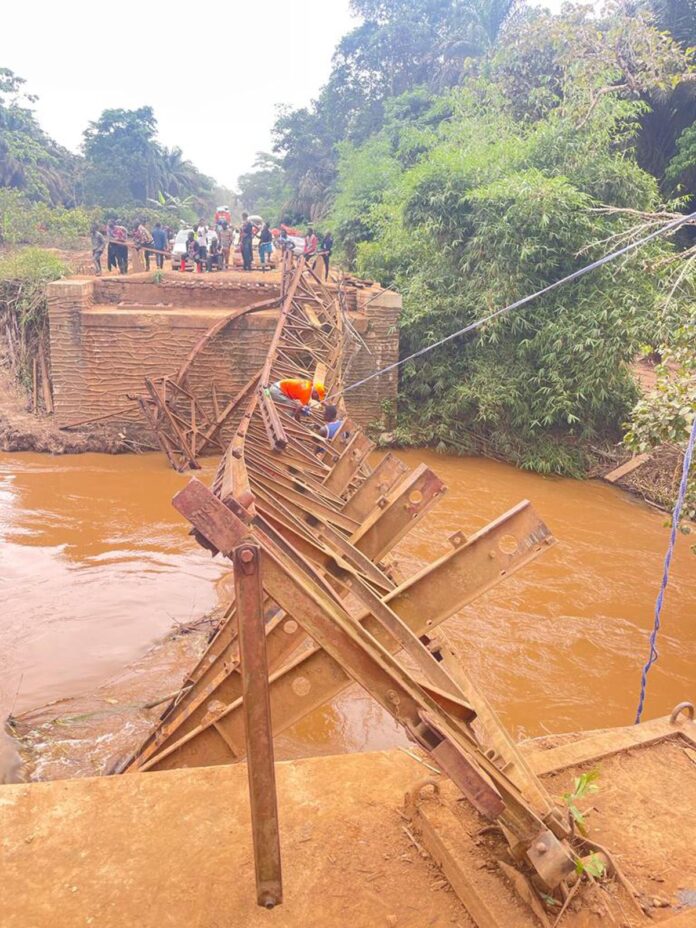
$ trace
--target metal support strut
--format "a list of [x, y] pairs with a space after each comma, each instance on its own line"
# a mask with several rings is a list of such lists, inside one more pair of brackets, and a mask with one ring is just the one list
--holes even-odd
[[271, 909], [282, 902], [282, 881], [272, 728], [271, 722], [266, 651], [265, 628], [259, 547], [251, 542], [235, 547], [233, 557], [240, 657], [243, 691], [249, 789], [258, 905]]

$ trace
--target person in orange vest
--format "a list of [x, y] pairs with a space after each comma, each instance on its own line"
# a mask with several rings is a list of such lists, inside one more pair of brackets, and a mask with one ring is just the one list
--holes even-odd
[[284, 379], [273, 383], [268, 389], [269, 394], [274, 401], [286, 406], [293, 406], [295, 418], [299, 420], [300, 416], [309, 414], [309, 404], [311, 399], [322, 403], [326, 394], [324, 384], [319, 382], [314, 383], [310, 380], [296, 379]]

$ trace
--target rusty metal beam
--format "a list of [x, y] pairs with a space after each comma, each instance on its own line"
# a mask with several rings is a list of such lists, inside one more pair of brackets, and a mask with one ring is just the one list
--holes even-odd
[[275, 404], [264, 388], [262, 387], [259, 394], [259, 407], [264, 425], [266, 430], [271, 450], [277, 451], [281, 451], [288, 445], [288, 438], [275, 405]]
[[[486, 747], [490, 756], [518, 786], [522, 793], [535, 807], [541, 813], [544, 820], [549, 824], [553, 817], [561, 818], [554, 806], [550, 796], [513, 739], [503, 726], [497, 714], [481, 690], [466, 671], [461, 660], [454, 650], [445, 630], [440, 630], [436, 640], [430, 643], [429, 649], [442, 663], [449, 673], [459, 684], [462, 692], [469, 701], [476, 706], [477, 716], [476, 728], [480, 740]], [[479, 725], [484, 728], [483, 737], [479, 731]]]
[[345, 515], [355, 519], [361, 524], [374, 510], [380, 498], [385, 497], [398, 481], [408, 470], [407, 466], [392, 454], [388, 452], [375, 467], [372, 472], [349, 498], [343, 510]]
[[446, 492], [446, 487], [433, 471], [422, 463], [378, 503], [376, 510], [351, 537], [351, 543], [372, 560], [376, 562], [389, 550], [423, 517], [434, 502]]
[[356, 431], [352, 437], [328, 476], [324, 479], [324, 485], [338, 495], [342, 494], [352, 481], [370, 452], [375, 448], [374, 443], [361, 431]]
[[278, 814], [274, 762], [273, 740], [269, 697], [263, 598], [259, 546], [246, 542], [235, 549], [233, 557], [243, 692], [249, 789], [258, 905], [271, 909], [282, 902], [282, 884]]
[[[524, 501], [409, 579], [384, 597], [384, 601], [416, 635], [424, 634], [537, 557], [554, 539], [528, 502]], [[351, 683], [348, 674], [320, 648], [314, 648], [274, 674], [271, 681], [271, 696], [275, 735], [284, 730], [345, 689]], [[232, 759], [243, 755], [243, 736], [239, 680], [225, 679], [224, 685], [225, 698], [215, 692], [216, 703], [226, 704], [215, 716], [216, 722], [227, 734], [229, 743], [235, 745]], [[204, 726], [197, 735], [184, 741], [178, 748], [159, 761], [156, 755], [149, 769], [166, 769], [191, 765], [203, 755], [197, 742], [209, 736], [203, 734]], [[269, 630], [268, 648], [288, 645], [287, 654], [300, 643], [302, 633], [294, 621], [287, 630], [281, 623]], [[388, 647], [397, 647], [367, 611], [357, 617], [372, 635]], [[192, 729], [184, 726], [172, 734], [179, 740], [185, 738]], [[236, 692], [236, 702], [227, 701]]]

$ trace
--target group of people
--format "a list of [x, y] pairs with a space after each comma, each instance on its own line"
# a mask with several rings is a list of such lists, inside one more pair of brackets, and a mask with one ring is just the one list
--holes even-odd
[[191, 262], [200, 273], [204, 268], [210, 273], [213, 269], [220, 270], [228, 269], [232, 242], [232, 234], [229, 230], [226, 221], [219, 227], [216, 234], [209, 236], [209, 229], [201, 219], [188, 234], [186, 245], [186, 252], [181, 259], [181, 269], [185, 270], [187, 260]]
[[[241, 227], [233, 228], [228, 212], [218, 210], [212, 231], [201, 218], [188, 235], [185, 252], [181, 259], [181, 269], [185, 271], [188, 261], [199, 271], [227, 270], [230, 266], [232, 249], [240, 250], [244, 272], [252, 270], [254, 259], [254, 240], [258, 239], [258, 259], [262, 271], [270, 270], [274, 247], [283, 252], [287, 250], [302, 254], [313, 269], [320, 257], [323, 261], [325, 278], [328, 278], [334, 239], [329, 231], [320, 240], [313, 228], [308, 228], [304, 236], [290, 235], [286, 226], [271, 230], [269, 223], [243, 213]], [[124, 224], [111, 218], [105, 226], [93, 225], [91, 231], [92, 258], [96, 275], [102, 275], [102, 258], [105, 248], [107, 252], [107, 271], [117, 269], [120, 274], [128, 274], [128, 230]], [[163, 269], [165, 257], [171, 253], [170, 244], [174, 236], [172, 229], [156, 222], [151, 232], [143, 220], [130, 233], [130, 237], [138, 252], [142, 252], [146, 271], [150, 270], [151, 261], [154, 256], [157, 269]]]
[[[263, 222], [260, 228], [254, 225], [247, 213], [243, 213], [240, 231], [240, 245], [244, 270], [253, 270], [253, 247], [254, 237], [258, 235], [258, 247], [259, 261], [262, 271], [269, 269], [274, 245], [282, 252], [286, 250], [295, 251], [299, 248], [298, 236], [291, 237], [286, 226], [281, 226], [279, 230], [271, 230], [268, 222]], [[334, 241], [332, 234], [328, 231], [320, 240], [311, 226], [305, 233], [302, 252], [309, 263], [310, 259], [313, 267], [319, 255], [323, 258], [326, 279], [328, 278], [331, 255], [333, 251]]]
[[[101, 261], [105, 247], [107, 251], [107, 272], [117, 268], [120, 274], [128, 274], [128, 231], [126, 227], [111, 218], [104, 227], [94, 223], [91, 229], [92, 258], [96, 275], [101, 277], [102, 271]], [[150, 233], [144, 222], [140, 222], [130, 234], [137, 250], [143, 250], [146, 271], [150, 269], [151, 257], [155, 257], [157, 268], [163, 269], [164, 259], [169, 250], [170, 229], [162, 227], [161, 223], [157, 222]]]

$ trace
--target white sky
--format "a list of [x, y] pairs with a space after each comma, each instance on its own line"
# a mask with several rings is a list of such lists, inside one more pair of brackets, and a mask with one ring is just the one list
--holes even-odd
[[234, 187], [239, 174], [249, 170], [258, 150], [270, 150], [276, 104], [307, 105], [328, 77], [333, 49], [341, 37], [354, 23], [348, 13], [349, 0], [326, 0], [322, 3], [305, 5], [289, 0], [186, 2], [179, 0], [116, 0], [112, 3], [65, 0], [61, 3], [44, 2], [33, 7], [13, 6], [14, 14], [6, 13], [0, 35], [0, 64], [26, 79], [25, 90], [40, 97], [34, 110], [44, 130], [64, 146], [77, 151], [88, 121], [97, 119], [103, 109], [153, 106], [158, 121], [160, 141], [169, 146], [179, 145], [198, 168], [225, 185]]
[[[318, 4], [303, 4], [294, 0], [221, 0], [184, 2], [180, 0], [116, 0], [112, 3], [65, 0], [61, 4], [45, 0], [37, 7], [14, 6], [15, 14], [5, 16], [0, 35], [0, 64], [26, 79], [25, 90], [40, 97], [35, 110], [42, 127], [61, 144], [77, 152], [88, 121], [97, 119], [103, 109], [153, 106], [159, 125], [159, 138], [165, 145], [182, 147], [185, 156], [223, 185], [235, 187], [238, 175], [250, 169], [257, 151], [270, 149], [276, 104], [307, 105], [329, 76], [332, 53], [339, 39], [358, 21], [349, 16], [349, 0], [326, 0]], [[530, 0], [557, 9], [561, 0]]]

